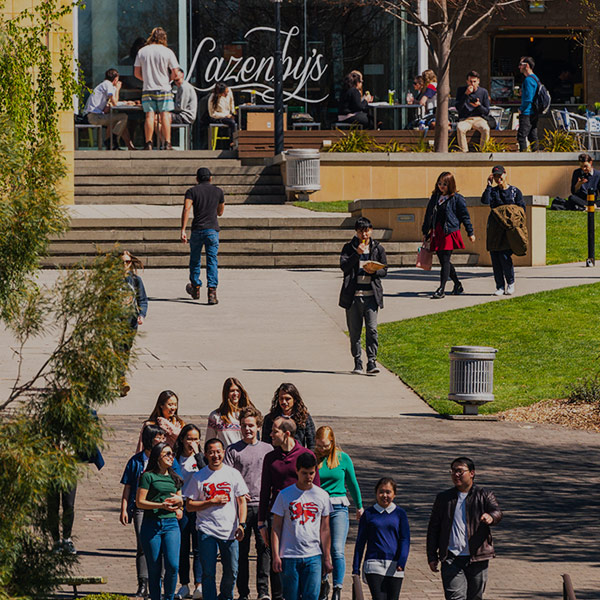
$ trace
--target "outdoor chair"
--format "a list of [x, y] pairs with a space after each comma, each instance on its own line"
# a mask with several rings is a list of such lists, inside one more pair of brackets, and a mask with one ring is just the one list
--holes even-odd
[[219, 140], [226, 140], [231, 141], [229, 135], [225, 136], [219, 136], [219, 129], [223, 128], [227, 130], [229, 129], [227, 125], [223, 123], [210, 123], [208, 130], [208, 146], [210, 150], [216, 150], [217, 144]]
[[182, 129], [183, 139], [184, 143], [183, 146], [185, 150], [191, 150], [191, 124], [183, 123], [171, 123], [171, 129]]
[[87, 147], [91, 149], [94, 147], [93, 138], [93, 133], [95, 129], [97, 133], [97, 146], [98, 150], [102, 150], [102, 125], [94, 125], [86, 123], [75, 123], [75, 148], [78, 149], [80, 148], [80, 132], [83, 131], [87, 132]]

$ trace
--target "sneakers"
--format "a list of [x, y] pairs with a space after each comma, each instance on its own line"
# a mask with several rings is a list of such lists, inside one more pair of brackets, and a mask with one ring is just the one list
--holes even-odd
[[504, 295], [505, 291], [505, 289], [503, 288], [499, 288], [492, 294], [495, 296], [500, 296]]
[[148, 597], [149, 593], [148, 588], [148, 580], [141, 577], [138, 581], [138, 588], [134, 597], [137, 598], [144, 599], [144, 600]]
[[208, 304], [210, 305], [214, 305], [218, 304], [218, 301], [216, 292], [217, 288], [213, 287], [209, 287], [208, 290]]
[[195, 286], [190, 283], [189, 282], [186, 286], [186, 293], [188, 293], [194, 300], [198, 300], [200, 296], [200, 286]]
[[183, 584], [179, 589], [175, 595], [175, 598], [179, 598], [183, 600], [184, 599], [189, 597], [190, 596], [190, 592], [189, 588], [187, 584]]
[[352, 374], [362, 375], [363, 373], [363, 365], [361, 360], [355, 360], [354, 367], [353, 371], [352, 369]]
[[431, 299], [440, 299], [445, 297], [445, 291], [440, 288], [439, 288], [432, 294]]
[[508, 284], [504, 293], [507, 295], [511, 295], [514, 294], [515, 288], [515, 286], [513, 282], [512, 284]]
[[452, 292], [453, 295], [459, 295], [463, 293], [464, 292], [464, 288], [461, 282], [458, 282], [454, 287], [453, 291]]
[[369, 362], [367, 365], [367, 375], [375, 375], [379, 373], [380, 373], [380, 369], [377, 367], [375, 362]]
[[193, 600], [202, 600], [203, 596], [202, 591], [202, 586], [199, 584], [195, 589], [193, 594], [192, 597]]
[[62, 548], [62, 551], [67, 554], [74, 555], [78, 554], [77, 553], [74, 544], [71, 538], [68, 538], [63, 540], [61, 544]]

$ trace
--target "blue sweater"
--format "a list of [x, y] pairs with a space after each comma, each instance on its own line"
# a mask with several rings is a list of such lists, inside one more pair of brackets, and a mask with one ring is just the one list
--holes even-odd
[[353, 574], [359, 574], [363, 554], [366, 547], [365, 561], [372, 559], [378, 559], [395, 561], [397, 565], [404, 569], [408, 558], [410, 543], [409, 525], [406, 513], [403, 509], [397, 506], [391, 513], [384, 512], [380, 513], [372, 506], [365, 510], [360, 520], [353, 561]]
[[534, 98], [538, 87], [539, 80], [535, 74], [531, 74], [525, 78], [522, 88], [522, 101], [520, 106], [520, 110], [523, 115], [530, 115], [534, 112], [532, 104]]

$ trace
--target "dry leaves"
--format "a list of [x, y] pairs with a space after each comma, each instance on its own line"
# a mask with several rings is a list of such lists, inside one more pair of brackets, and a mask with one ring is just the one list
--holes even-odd
[[499, 419], [510, 421], [543, 423], [548, 424], [554, 424], [573, 429], [593, 431], [600, 433], [600, 410], [596, 404], [586, 403], [575, 404], [569, 403], [565, 400], [548, 400], [539, 402], [530, 406], [511, 409], [498, 414]]

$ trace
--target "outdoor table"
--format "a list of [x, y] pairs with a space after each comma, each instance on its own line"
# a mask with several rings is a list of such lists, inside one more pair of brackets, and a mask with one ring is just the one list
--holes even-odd
[[[118, 103], [116, 106], [110, 105], [109, 109], [109, 113], [112, 117], [112, 112], [139, 112], [143, 111], [141, 104], [134, 105], [122, 104]], [[108, 126], [109, 142], [109, 147], [112, 151], [113, 148], [112, 127], [112, 119], [111, 119]]]
[[[408, 109], [417, 109], [417, 113], [421, 113], [421, 106], [419, 103], [407, 104], [390, 104], [386, 102], [374, 102], [368, 104], [373, 110], [373, 116], [375, 127], [377, 127], [378, 120], [377, 119], [377, 111], [380, 109], [384, 109], [401, 110], [401, 128], [406, 127], [406, 121], [405, 117]], [[394, 113], [394, 129], [398, 128], [396, 124], [396, 113]]]

